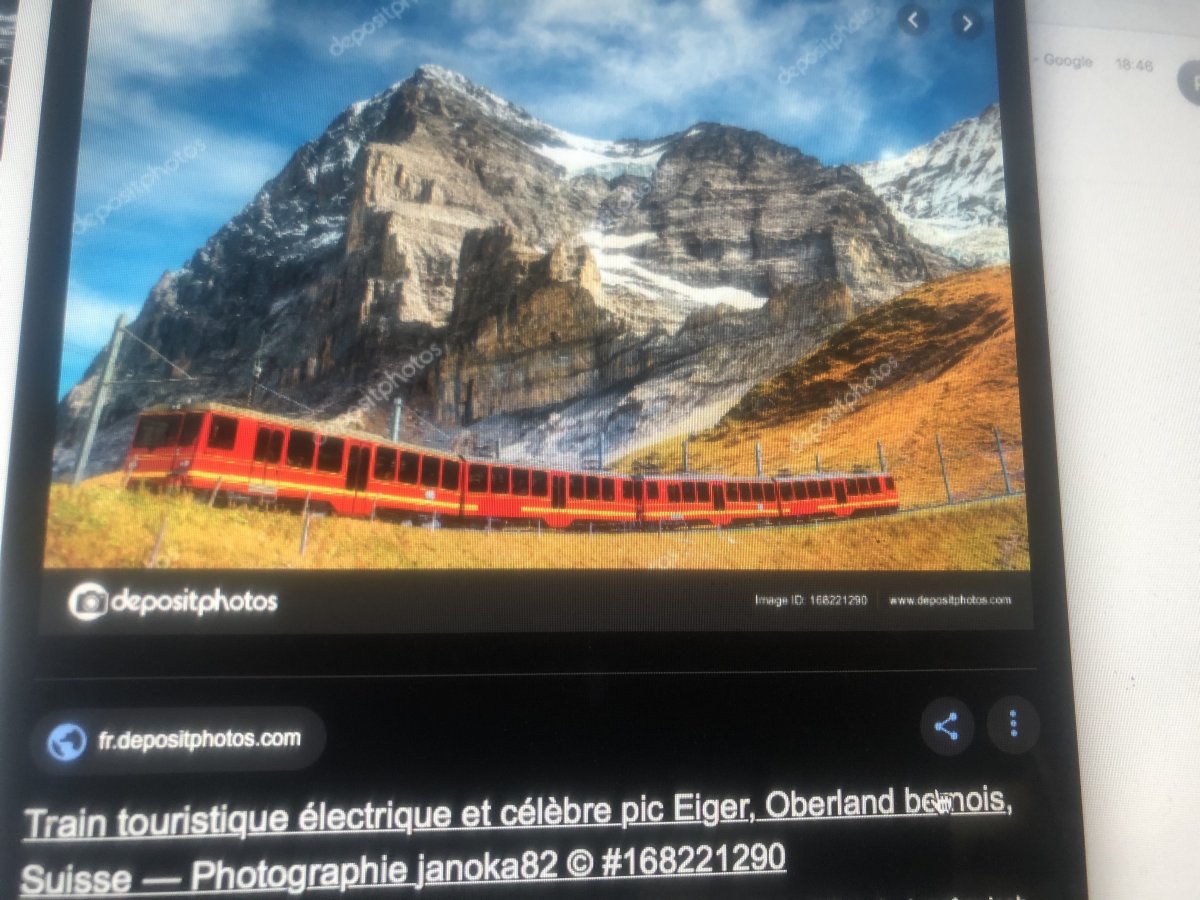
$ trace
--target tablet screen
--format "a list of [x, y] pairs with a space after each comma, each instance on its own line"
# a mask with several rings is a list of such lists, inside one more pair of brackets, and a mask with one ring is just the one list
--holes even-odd
[[55, 6], [39, 177], [26, 316], [8, 527], [22, 530], [12, 581], [24, 606], [22, 768], [14, 827], [19, 896], [242, 896], [438, 890], [614, 896], [1082, 897], [1082, 859], [1024, 34], [1020, 4], [702, 3], [255, 2], [157, 5], [98, 0]]

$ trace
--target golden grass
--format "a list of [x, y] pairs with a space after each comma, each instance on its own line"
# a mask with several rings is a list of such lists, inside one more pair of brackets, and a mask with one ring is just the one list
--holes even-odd
[[749, 531], [636, 532], [632, 533], [485, 532], [450, 527], [437, 529], [332, 517], [313, 520], [306, 554], [299, 553], [303, 517], [289, 512], [238, 508], [211, 508], [187, 494], [171, 496], [121, 490], [116, 476], [104, 476], [73, 489], [61, 484], [52, 487], [46, 566], [137, 568], [147, 565], [164, 517], [167, 523], [157, 561], [159, 568], [445, 569], [450, 568], [734, 569], [937, 570], [1028, 569], [1028, 542], [1023, 498], [1015, 497], [989, 503], [809, 527], [767, 528]]
[[[1012, 292], [1009, 268], [997, 267], [954, 276], [923, 286], [854, 319], [803, 360], [755, 388], [713, 428], [692, 437], [688, 446], [692, 470], [751, 475], [755, 472], [754, 443], [762, 443], [765, 471], [812, 472], [819, 454], [823, 471], [877, 470], [877, 442], [882, 442], [889, 469], [896, 475], [903, 505], [912, 507], [946, 500], [934, 435], [941, 435], [953, 497], [957, 500], [998, 495], [1005, 491], [992, 428], [1001, 433], [1013, 488], [1023, 490], [1023, 460], [1012, 313]], [[681, 468], [680, 438], [669, 439], [618, 461], [618, 470], [649, 463], [669, 472]], [[893, 372], [847, 412], [845, 394], [887, 363]]]

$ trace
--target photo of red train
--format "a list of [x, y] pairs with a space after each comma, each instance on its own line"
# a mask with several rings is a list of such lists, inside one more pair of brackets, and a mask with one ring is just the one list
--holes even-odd
[[186, 490], [233, 502], [249, 502], [323, 510], [340, 516], [438, 521], [445, 524], [538, 525], [560, 530], [584, 525], [630, 529], [675, 526], [725, 527], [886, 514], [899, 510], [900, 502], [894, 477], [886, 472], [742, 478], [703, 474], [628, 475], [604, 471], [590, 472], [479, 459], [385, 440], [373, 435], [212, 403], [178, 407], [155, 407], [141, 413], [123, 469], [128, 486]]

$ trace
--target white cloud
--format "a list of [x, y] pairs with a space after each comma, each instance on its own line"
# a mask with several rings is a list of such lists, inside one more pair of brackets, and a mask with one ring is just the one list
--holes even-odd
[[66, 310], [64, 342], [77, 350], [101, 351], [111, 337], [116, 316], [123, 312], [131, 322], [143, 306], [140, 300], [105, 296], [93, 291], [76, 280], [69, 282]]
[[92, 10], [88, 66], [120, 73], [175, 79], [234, 74], [244, 70], [247, 63], [245, 41], [271, 24], [271, 0], [239, 0], [213, 3], [208, 0], [96, 0]]

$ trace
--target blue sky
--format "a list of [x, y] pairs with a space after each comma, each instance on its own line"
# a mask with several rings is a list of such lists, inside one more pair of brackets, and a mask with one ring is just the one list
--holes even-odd
[[[247, 203], [302, 143], [318, 135], [345, 107], [408, 77], [423, 62], [452, 68], [564, 130], [594, 138], [657, 137], [708, 120], [754, 129], [830, 163], [869, 161], [907, 151], [998, 99], [992, 34], [970, 42], [954, 38], [949, 23], [957, 1], [929, 0], [931, 30], [917, 39], [898, 32], [895, 3], [849, 0], [412, 0], [337, 0], [94, 0], [61, 389], [72, 386], [106, 340], [118, 311], [134, 315], [161, 274], [181, 266], [202, 242]], [[383, 7], [392, 12], [383, 25], [336, 53], [335, 42], [362, 27]]]

